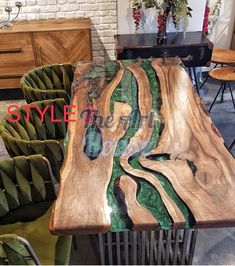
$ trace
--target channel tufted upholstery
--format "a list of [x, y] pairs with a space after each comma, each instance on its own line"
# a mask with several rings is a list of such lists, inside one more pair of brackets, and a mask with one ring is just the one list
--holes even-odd
[[[29, 116], [29, 121], [27, 121], [26, 110], [22, 108], [15, 110], [16, 114], [21, 116], [19, 122], [10, 122], [9, 119], [15, 119], [17, 116], [8, 114], [0, 124], [0, 134], [5, 144], [6, 149], [11, 157], [23, 155], [27, 156], [35, 154], [41, 154], [47, 158], [50, 162], [55, 176], [58, 177], [59, 173], [59, 169], [64, 159], [64, 152], [63, 143], [67, 128], [67, 123], [64, 122], [64, 114], [63, 112], [65, 103], [65, 99], [57, 99], [53, 100], [48, 100], [32, 103], [31, 106], [37, 106], [41, 111], [48, 107], [49, 108], [46, 112], [44, 122], [40, 121], [41, 116], [35, 108], [30, 109]], [[61, 119], [61, 122], [53, 122], [51, 118], [51, 108], [54, 108], [55, 119]]]
[[17, 243], [17, 236], [27, 239], [42, 264], [67, 264], [69, 259], [71, 244], [71, 236], [65, 237], [52, 236], [48, 228], [49, 221], [51, 213], [51, 206], [55, 198], [54, 184], [52, 174], [48, 160], [39, 155], [33, 155], [28, 157], [22, 156], [0, 161], [0, 250], [0, 265], [7, 255], [13, 265], [20, 264], [28, 264], [24, 259], [24, 254], [23, 247]]
[[21, 87], [26, 100], [29, 104], [33, 102], [48, 99], [64, 98], [67, 105], [70, 101], [71, 91], [71, 85], [73, 81], [74, 73], [74, 67], [70, 64], [55, 64], [53, 65], [48, 65], [40, 67], [33, 69], [25, 74], [24, 75], [21, 80]]

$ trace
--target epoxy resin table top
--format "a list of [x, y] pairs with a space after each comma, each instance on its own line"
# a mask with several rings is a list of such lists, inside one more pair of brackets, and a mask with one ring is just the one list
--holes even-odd
[[68, 130], [68, 139], [66, 157], [61, 172], [59, 193], [53, 209], [50, 224], [50, 231], [56, 234], [92, 234], [110, 231], [139, 230], [152, 230], [176, 228], [235, 226], [235, 160], [225, 147], [222, 138], [197, 94], [194, 93], [191, 81], [178, 58], [168, 58], [137, 61], [133, 60], [117, 62], [111, 61], [101, 65], [90, 63], [80, 65], [76, 71], [73, 89], [72, 108]]

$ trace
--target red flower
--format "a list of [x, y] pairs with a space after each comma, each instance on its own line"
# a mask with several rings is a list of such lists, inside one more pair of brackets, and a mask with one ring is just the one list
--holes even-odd
[[203, 32], [207, 34], [208, 33], [208, 29], [209, 19], [210, 9], [208, 5], [207, 5], [205, 9], [204, 19], [203, 26]]
[[136, 33], [139, 29], [139, 27], [141, 19], [141, 9], [139, 8], [134, 8], [132, 9], [133, 13], [133, 17], [135, 25], [135, 27]]

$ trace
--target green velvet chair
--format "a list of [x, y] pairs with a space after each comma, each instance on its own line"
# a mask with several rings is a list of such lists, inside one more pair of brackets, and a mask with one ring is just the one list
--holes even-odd
[[[5, 144], [6, 149], [11, 157], [19, 156], [23, 155], [27, 156], [35, 154], [41, 154], [47, 158], [50, 162], [54, 173], [58, 179], [59, 171], [64, 159], [64, 148], [63, 144], [67, 129], [67, 124], [64, 120], [64, 112], [65, 99], [56, 99], [54, 100], [48, 100], [32, 103], [31, 106], [37, 106], [41, 111], [48, 107], [48, 109], [45, 114], [45, 118], [43, 122], [39, 119], [42, 118], [36, 108], [30, 109], [29, 116], [29, 121], [27, 121], [26, 111], [23, 107], [14, 111], [20, 116], [20, 120], [17, 122], [10, 122], [9, 119], [15, 119], [17, 116], [8, 114], [0, 123], [0, 134]], [[52, 113], [54, 113], [55, 118], [61, 120], [61, 122], [53, 122], [51, 118]], [[53, 105], [54, 111], [50, 112]]]
[[0, 235], [0, 265], [20, 265], [18, 264], [25, 265], [40, 265], [40, 262], [38, 258], [29, 242], [25, 239], [14, 234], [7, 234], [3, 235]]
[[52, 204], [55, 199], [54, 177], [51, 170], [49, 161], [40, 155], [33, 155], [28, 157], [22, 156], [0, 161], [0, 236], [0, 242], [3, 247], [0, 247], [0, 263], [5, 259], [6, 253], [12, 264], [29, 264], [24, 259], [25, 252], [23, 246], [16, 242], [25, 238], [30, 244], [41, 264], [49, 265], [68, 264], [70, 255], [72, 238], [69, 236], [55, 236], [50, 233], [48, 228], [51, 212]]
[[33, 102], [48, 99], [64, 98], [67, 105], [70, 101], [71, 93], [71, 85], [73, 81], [74, 73], [74, 67], [70, 64], [55, 64], [53, 65], [48, 65], [40, 67], [33, 69], [25, 74], [24, 75], [21, 80], [21, 87], [26, 100], [29, 104]]

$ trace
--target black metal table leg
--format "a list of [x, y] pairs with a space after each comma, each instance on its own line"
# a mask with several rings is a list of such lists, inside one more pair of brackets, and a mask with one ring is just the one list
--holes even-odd
[[223, 103], [224, 101], [224, 93], [226, 89], [225, 83], [224, 82], [224, 86], [222, 90], [222, 95], [221, 96], [220, 103]]
[[191, 80], [193, 80], [192, 77], [191, 67], [188, 67], [188, 72]]
[[199, 88], [198, 84], [198, 80], [197, 79], [195, 67], [193, 67], [193, 71], [195, 84], [198, 95], [200, 96]]

